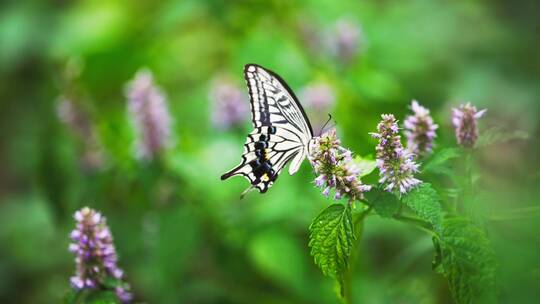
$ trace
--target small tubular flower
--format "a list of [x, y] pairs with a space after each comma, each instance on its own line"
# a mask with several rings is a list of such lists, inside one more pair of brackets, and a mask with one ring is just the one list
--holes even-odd
[[474, 106], [469, 103], [460, 105], [458, 108], [452, 108], [452, 122], [455, 129], [455, 133], [458, 144], [466, 148], [474, 148], [475, 145], [478, 138], [478, 133], [477, 120], [484, 115], [487, 110], [485, 109], [478, 111], [475, 106]]
[[436, 130], [439, 126], [434, 123], [429, 110], [421, 105], [415, 100], [413, 100], [410, 107], [414, 114], [407, 116], [404, 122], [404, 133], [407, 139], [407, 148], [412, 154], [419, 155], [428, 154], [432, 152], [434, 139], [436, 136]]
[[352, 159], [351, 152], [340, 145], [340, 141], [337, 137], [335, 129], [332, 129], [319, 137], [315, 137], [310, 144], [310, 152], [309, 159], [315, 171], [318, 175], [314, 181], [316, 186], [323, 189], [322, 194], [329, 197], [331, 188], [335, 190], [334, 199], [338, 200], [343, 197], [347, 197], [351, 201], [365, 198], [363, 194], [371, 189], [371, 186], [363, 184], [360, 179], [360, 173], [354, 164]]
[[121, 282], [121, 286], [116, 287], [116, 293], [119, 299], [124, 303], [130, 302], [132, 298], [128, 284], [122, 282], [123, 278], [124, 273], [117, 265], [117, 254], [113, 242], [112, 235], [106, 223], [106, 219], [98, 211], [85, 207], [75, 213], [74, 217], [76, 221], [76, 228], [71, 232], [70, 237], [72, 241], [69, 246], [69, 251], [75, 253], [76, 271], [75, 276], [71, 277], [70, 281], [72, 286], [75, 290], [90, 289], [96, 289], [102, 287], [106, 279], [111, 278]]
[[377, 125], [378, 133], [371, 133], [372, 136], [380, 141], [376, 147], [376, 161], [380, 176], [379, 183], [385, 186], [385, 190], [391, 192], [396, 190], [403, 194], [407, 192], [414, 187], [422, 182], [413, 176], [418, 170], [418, 166], [413, 160], [413, 155], [404, 149], [400, 140], [399, 131], [396, 119], [392, 114], [382, 114], [382, 121]]
[[163, 149], [170, 143], [171, 129], [171, 118], [167, 106], [165, 97], [161, 90], [155, 85], [151, 72], [147, 70], [141, 70], [136, 74], [134, 79], [129, 83], [126, 91], [126, 95], [128, 99], [128, 109], [134, 124], [137, 134], [137, 156], [144, 159], [152, 159]]

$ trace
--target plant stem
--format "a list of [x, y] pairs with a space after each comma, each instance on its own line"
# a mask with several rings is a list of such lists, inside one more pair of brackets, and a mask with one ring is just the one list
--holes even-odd
[[343, 298], [343, 303], [346, 304], [351, 304], [353, 303], [352, 296], [352, 281], [351, 276], [352, 278], [352, 265], [350, 265], [349, 270], [344, 273], [342, 278]]
[[469, 149], [468, 149], [464, 152], [466, 153], [465, 158], [465, 175], [466, 181], [463, 193], [463, 196], [461, 200], [461, 206], [456, 206], [456, 210], [457, 212], [460, 208], [461, 210], [465, 204], [469, 203], [471, 202], [469, 202], [473, 195], [473, 150]]
[[343, 302], [346, 304], [353, 304], [352, 291], [352, 279], [354, 272], [358, 255], [358, 245], [360, 239], [363, 232], [363, 224], [366, 217], [371, 211], [373, 207], [369, 206], [364, 211], [356, 215], [353, 220], [354, 233], [357, 243], [352, 247], [349, 259], [349, 266], [347, 271], [343, 274], [342, 278], [343, 298]]
[[402, 222], [411, 224], [423, 231], [428, 232], [431, 236], [436, 235], [436, 234], [432, 229], [431, 224], [419, 218], [411, 216], [399, 214], [395, 214], [393, 218], [397, 220]]

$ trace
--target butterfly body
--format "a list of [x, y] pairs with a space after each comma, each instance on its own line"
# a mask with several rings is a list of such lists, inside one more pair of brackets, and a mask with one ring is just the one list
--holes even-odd
[[236, 167], [220, 177], [223, 180], [236, 175], [241, 175], [247, 178], [253, 187], [257, 188], [262, 193], [266, 192], [277, 178], [285, 165], [290, 162], [289, 174], [294, 174], [308, 154], [310, 143], [313, 137], [312, 127], [299, 101], [283, 79], [275, 73], [258, 65], [249, 64], [244, 67], [244, 75], [249, 89], [251, 113], [254, 130], [247, 136], [241, 163]]

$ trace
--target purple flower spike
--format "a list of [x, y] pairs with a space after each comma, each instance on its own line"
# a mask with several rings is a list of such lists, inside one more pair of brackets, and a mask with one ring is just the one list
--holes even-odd
[[418, 166], [413, 160], [413, 155], [404, 149], [401, 143], [396, 120], [392, 114], [382, 114], [382, 121], [377, 125], [378, 133], [370, 133], [374, 137], [380, 141], [376, 148], [376, 162], [380, 175], [379, 183], [383, 185], [385, 190], [390, 192], [398, 190], [402, 194], [407, 192], [414, 187], [422, 182], [413, 176], [418, 170]]
[[[117, 256], [111, 233], [106, 223], [106, 219], [99, 213], [92, 209], [85, 207], [75, 213], [74, 217], [76, 220], [76, 228], [71, 232], [70, 237], [73, 242], [69, 246], [69, 251], [75, 253], [76, 269], [75, 276], [71, 277], [70, 281], [73, 288], [77, 290], [88, 289], [94, 289], [103, 286], [104, 282], [107, 278], [113, 278], [121, 280], [123, 276], [123, 271], [117, 267]], [[131, 301], [131, 295], [129, 292], [129, 287], [126, 283], [122, 282], [123, 288], [117, 288], [117, 295], [123, 303], [127, 303]]]
[[431, 153], [433, 148], [433, 143], [438, 125], [434, 123], [429, 110], [422, 106], [415, 100], [413, 100], [410, 107], [414, 114], [407, 116], [404, 122], [404, 133], [407, 138], [407, 150], [416, 155], [423, 155]]
[[452, 122], [454, 126], [455, 130], [456, 137], [458, 144], [466, 148], [474, 148], [475, 145], [478, 138], [478, 133], [477, 120], [485, 114], [486, 109], [481, 110], [477, 111], [476, 107], [468, 103], [464, 105], [461, 105], [457, 108], [452, 108]]
[[337, 136], [334, 128], [319, 137], [314, 138], [310, 144], [310, 154], [309, 159], [314, 169], [318, 176], [315, 180], [315, 185], [323, 190], [323, 195], [328, 197], [331, 188], [335, 189], [334, 199], [338, 200], [343, 197], [347, 197], [351, 201], [359, 199], [363, 199], [363, 193], [370, 190], [371, 186], [362, 184], [359, 177], [359, 171], [354, 165], [350, 151], [340, 146], [340, 142]]
[[161, 90], [154, 84], [152, 73], [147, 70], [141, 70], [136, 74], [134, 79], [129, 83], [126, 91], [126, 95], [128, 99], [128, 109], [134, 124], [137, 135], [137, 156], [144, 159], [152, 159], [162, 150], [170, 144], [171, 128], [171, 118], [167, 106], [165, 97]]

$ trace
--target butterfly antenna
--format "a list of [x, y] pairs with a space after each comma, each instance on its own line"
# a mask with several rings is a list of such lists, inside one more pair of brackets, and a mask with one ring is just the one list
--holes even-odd
[[255, 188], [255, 186], [254, 185], [250, 185], [250, 187], [249, 187], [241, 193], [240, 198], [241, 199], [243, 199], [246, 194], [247, 194]]
[[329, 118], [328, 119], [325, 123], [321, 129], [319, 133], [319, 136], [322, 135], [323, 132], [325, 128], [332, 119], [332, 117], [330, 113], [328, 113]]

